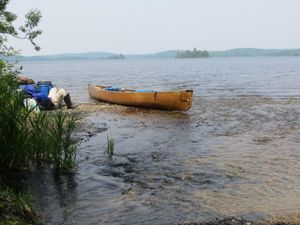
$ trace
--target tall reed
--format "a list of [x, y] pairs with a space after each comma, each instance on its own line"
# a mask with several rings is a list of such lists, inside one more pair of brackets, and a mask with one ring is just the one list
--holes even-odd
[[51, 154], [51, 158], [53, 165], [56, 169], [63, 168], [68, 169], [74, 167], [75, 163], [76, 156], [77, 150], [77, 143], [72, 137], [73, 132], [76, 127], [76, 123], [78, 119], [74, 114], [67, 114], [60, 111], [52, 117], [51, 125], [49, 130], [50, 132], [50, 142], [52, 145]]
[[115, 142], [113, 138], [110, 138], [107, 134], [107, 145], [106, 152], [110, 158], [111, 157], [114, 155], [114, 150]]

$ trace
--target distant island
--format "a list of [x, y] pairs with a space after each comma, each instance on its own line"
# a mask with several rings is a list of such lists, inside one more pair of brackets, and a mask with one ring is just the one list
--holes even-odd
[[125, 56], [122, 54], [118, 54], [120, 55], [113, 55], [107, 58], [108, 59], [125, 59]]
[[266, 49], [248, 48], [236, 48], [238, 49], [233, 49], [221, 51], [211, 51], [209, 52], [211, 57], [259, 57], [263, 56], [267, 57], [286, 56], [300, 56], [300, 49]]
[[126, 59], [152, 59], [175, 58], [194, 58], [217, 57], [265, 57], [288, 56], [300, 56], [300, 49], [267, 49], [245, 48], [240, 48], [236, 49], [233, 49], [221, 51], [211, 51], [203, 50], [203, 51], [195, 49], [191, 51], [192, 50], [172, 50], [166, 51], [150, 54], [119, 54], [108, 52], [98, 52], [76, 53], [72, 53], [52, 55], [36, 56], [20, 56], [12, 58], [13, 60], [16, 59], [20, 61], [41, 61], [74, 60], [103, 60]]
[[206, 58], [210, 57], [209, 52], [206, 50], [197, 50], [195, 47], [192, 51], [190, 50], [181, 51], [177, 51], [175, 58]]
[[32, 56], [19, 56], [7, 57], [11, 60], [26, 61], [52, 61], [73, 60], [109, 60], [124, 59], [126, 58], [124, 54], [119, 54], [107, 52], [88, 52], [84, 53], [69, 53], [53, 55]]

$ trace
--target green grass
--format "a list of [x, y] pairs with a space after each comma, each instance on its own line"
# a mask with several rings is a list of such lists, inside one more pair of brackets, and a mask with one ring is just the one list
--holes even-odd
[[111, 157], [114, 155], [114, 150], [115, 142], [113, 138], [110, 138], [107, 134], [107, 145], [106, 152], [110, 158]]
[[28, 196], [24, 195], [25, 194], [16, 193], [10, 189], [0, 184], [0, 225], [21, 225], [30, 224], [37, 225], [42, 224], [41, 219], [35, 212], [32, 208], [30, 204], [30, 200]]

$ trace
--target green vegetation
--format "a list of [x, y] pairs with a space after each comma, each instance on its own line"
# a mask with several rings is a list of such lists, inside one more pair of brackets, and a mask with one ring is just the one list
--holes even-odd
[[14, 55], [18, 52], [11, 46], [7, 45], [8, 35], [18, 39], [24, 39], [29, 40], [32, 44], [35, 50], [40, 50], [40, 47], [35, 43], [35, 39], [43, 32], [40, 30], [35, 29], [39, 23], [41, 18], [41, 13], [37, 10], [32, 10], [28, 12], [25, 16], [25, 24], [16, 29], [13, 23], [17, 20], [17, 15], [7, 10], [7, 6], [10, 0], [0, 0], [0, 55]]
[[[2, 59], [0, 62], [0, 113], [0, 163], [1, 170], [8, 171], [13, 168], [21, 169], [24, 165], [29, 163], [28, 159], [28, 155], [33, 154], [27, 152], [27, 148], [26, 144], [29, 140], [30, 133], [24, 129], [30, 122], [30, 116], [31, 112], [22, 107], [22, 101], [24, 97], [21, 93], [17, 91], [17, 84], [16, 75], [19, 73], [13, 69], [13, 65], [6, 62]], [[0, 53], [2, 57], [12, 56], [18, 53], [13, 47], [8, 45], [8, 36], [23, 39], [28, 39], [37, 51], [41, 48], [33, 41], [37, 36], [41, 34], [41, 31], [35, 29], [39, 22], [41, 15], [39, 11], [35, 10], [30, 11], [26, 16], [24, 25], [17, 30], [12, 24], [18, 17], [13, 13], [6, 10], [9, 0], [0, 0]], [[27, 199], [22, 194], [17, 194], [0, 183], [0, 224], [40, 224], [37, 216], [27, 203]], [[23, 121], [24, 118], [28, 118], [28, 120]]]
[[[72, 135], [76, 127], [76, 122], [78, 121], [78, 117], [73, 114], [70, 114], [59, 112], [53, 116], [54, 122], [51, 127], [49, 132], [50, 140], [49, 144], [50, 148], [50, 156], [47, 160], [53, 163], [54, 168], [58, 169], [62, 168], [69, 169], [75, 167], [75, 162], [77, 151], [78, 142], [73, 139]], [[47, 117], [51, 120], [53, 118]]]
[[[31, 42], [35, 50], [39, 51], [40, 47], [35, 42], [35, 38], [41, 34], [41, 31], [35, 29], [39, 22], [41, 17], [40, 11], [32, 10], [25, 16], [25, 24], [17, 30], [13, 24], [17, 17], [15, 14], [6, 10], [9, 0], [0, 0], [0, 55], [3, 57], [0, 60], [0, 126], [0, 171], [8, 174], [12, 171], [22, 171], [23, 169], [44, 166], [48, 166], [58, 172], [62, 169], [69, 169], [74, 167], [78, 143], [72, 137], [78, 118], [74, 115], [67, 114], [60, 111], [55, 113], [47, 112], [36, 113], [31, 109], [23, 107], [23, 101], [27, 96], [18, 89], [17, 76], [19, 72], [16, 66], [6, 61], [7, 57], [17, 55], [18, 51], [8, 44], [8, 36], [21, 39], [25, 39]], [[37, 219], [36, 215], [29, 206], [24, 195], [17, 194], [3, 185], [0, 185], [0, 224], [40, 224]], [[0, 177], [0, 182], [4, 178]]]
[[[0, 64], [0, 126], [0, 166], [1, 170], [21, 169], [30, 165], [37, 166], [46, 165], [51, 165], [57, 170], [64, 168], [72, 168], [75, 163], [77, 144], [71, 137], [76, 125], [77, 118], [73, 115], [70, 115], [59, 112], [54, 114], [44, 112], [37, 114], [33, 113], [32, 110], [23, 107], [23, 101], [26, 97], [23, 93], [18, 90], [17, 76], [19, 71], [14, 69], [15, 66], [1, 59]], [[35, 29], [39, 22], [41, 17], [40, 11], [32, 10], [25, 15], [25, 24], [17, 30], [13, 24], [17, 17], [14, 13], [7, 11], [7, 6], [10, 0], [0, 0], [0, 50], [2, 55], [7, 56], [18, 54], [13, 47], [8, 45], [8, 36], [29, 40], [37, 51], [41, 48], [34, 41], [37, 36], [41, 34], [41, 31]]]
[[176, 58], [208, 58], [210, 56], [208, 51], [206, 50], [198, 50], [195, 48], [194, 47], [193, 51], [188, 50], [184, 51], [178, 51], [175, 57]]
[[26, 224], [30, 224], [34, 225], [43, 224], [41, 220], [38, 216], [33, 210], [31, 206], [27, 203], [31, 201], [29, 200], [28, 196], [24, 195], [25, 194], [16, 193], [10, 189], [1, 184], [0, 185], [0, 224], [6, 225], [11, 224], [17, 225]]
[[16, 72], [12, 72], [9, 66], [2, 61], [0, 71], [0, 101], [0, 147], [0, 166], [2, 170], [20, 169], [31, 165], [36, 166], [47, 165], [51, 165], [57, 170], [64, 168], [73, 168], [75, 161], [77, 144], [71, 137], [76, 125], [77, 119], [75, 115], [70, 115], [60, 112], [55, 113], [43, 112], [36, 114], [23, 106], [22, 102], [25, 97], [23, 93], [18, 91], [16, 79]]
[[107, 145], [106, 152], [110, 158], [111, 157], [114, 155], [114, 150], [115, 142], [113, 138], [110, 138], [107, 134]]

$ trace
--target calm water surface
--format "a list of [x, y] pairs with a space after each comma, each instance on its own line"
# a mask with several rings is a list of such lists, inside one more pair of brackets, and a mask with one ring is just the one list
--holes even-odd
[[[132, 87], [162, 90], [177, 89], [194, 89], [195, 96], [192, 109], [187, 113], [140, 109], [108, 105], [103, 110], [87, 114], [85, 127], [81, 134], [88, 136], [91, 131], [98, 134], [88, 138], [81, 144], [78, 155], [78, 168], [76, 173], [63, 175], [55, 180], [49, 171], [45, 171], [29, 174], [24, 181], [28, 191], [32, 193], [37, 206], [49, 224], [166, 224], [201, 221], [217, 217], [234, 216], [255, 219], [284, 213], [299, 212], [300, 208], [300, 81], [300, 58], [280, 57], [276, 58], [216, 58], [196, 60], [123, 60], [40, 62], [29, 62], [23, 63], [25, 74], [36, 80], [51, 80], [59, 87], [63, 87], [69, 91], [76, 102], [96, 102], [87, 96], [87, 83], [111, 84], [126, 87]], [[111, 160], [104, 154], [107, 135], [115, 139], [115, 155]]]
[[207, 97], [232, 96], [245, 95], [261, 95], [274, 97], [289, 96], [300, 96], [300, 58], [296, 57], [292, 58], [288, 57], [268, 58], [259, 57], [255, 58], [230, 58], [190, 59], [140, 60], [119, 60], [79, 61], [43, 62], [33, 62], [23, 63], [24, 67], [24, 73], [36, 80], [53, 80], [57, 87], [63, 87], [70, 91], [73, 97], [79, 101], [89, 101], [87, 90], [87, 84], [92, 83], [130, 87], [164, 90], [187, 88], [194, 89], [196, 96]]

